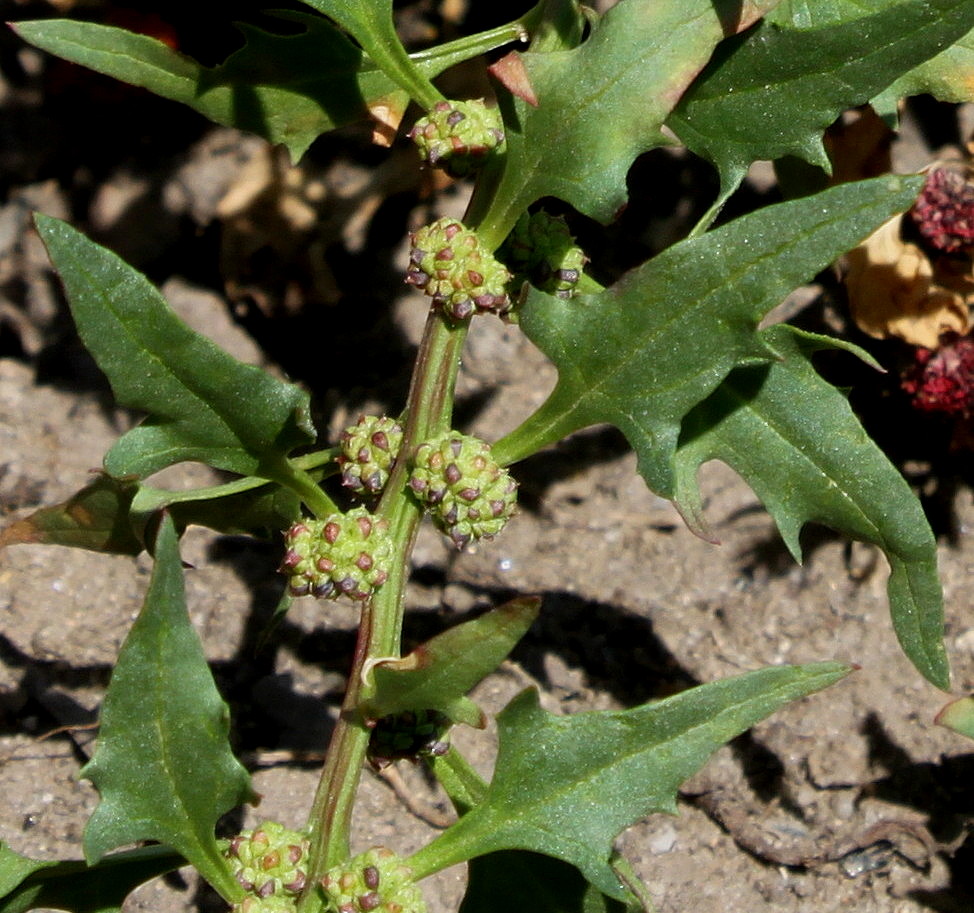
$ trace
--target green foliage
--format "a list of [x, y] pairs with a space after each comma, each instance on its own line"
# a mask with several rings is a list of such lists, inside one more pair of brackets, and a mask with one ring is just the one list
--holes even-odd
[[669, 117], [667, 123], [691, 150], [715, 163], [720, 173], [723, 199], [739, 186], [751, 162], [793, 155], [829, 171], [831, 167], [822, 143], [823, 132], [842, 110], [865, 103], [888, 87], [898, 74], [911, 70], [974, 27], [974, 6], [965, 0], [918, 0], [898, 4], [881, 3], [873, 16], [862, 16], [861, 4], [855, 5], [859, 13], [821, 27], [784, 28], [772, 17], [741, 38], [724, 44]]
[[308, 395], [293, 385], [276, 380], [257, 367], [243, 365], [182, 322], [150, 283], [131, 267], [63, 222], [38, 214], [37, 226], [64, 284], [80, 336], [109, 381], [120, 404], [147, 412], [150, 418], [124, 435], [105, 457], [105, 468], [114, 477], [145, 476], [180, 461], [195, 460], [236, 473], [282, 479], [289, 475], [282, 467], [284, 455], [293, 448], [314, 441], [315, 433], [309, 417]]
[[107, 851], [140, 840], [157, 840], [177, 849], [228, 900], [239, 900], [243, 895], [217, 845], [213, 830], [220, 815], [253, 797], [248, 774], [231, 753], [227, 740], [229, 712], [216, 690], [198, 638], [187, 615], [177, 537], [170, 518], [164, 517], [155, 546], [156, 563], [143, 609], [123, 644], [102, 709], [97, 752], [81, 773], [99, 789], [101, 799], [84, 832], [84, 850], [89, 863], [97, 863]]
[[377, 718], [412, 710], [437, 710], [453, 720], [481, 729], [487, 724], [484, 714], [466, 695], [480, 680], [499, 666], [537, 617], [541, 602], [536, 596], [516, 599], [473, 620], [459, 624], [436, 636], [401, 659], [382, 661], [372, 671], [375, 692], [363, 703], [362, 710], [368, 717]]
[[84, 861], [40, 861], [21, 856], [0, 843], [0, 913], [24, 913], [29, 910], [41, 908], [67, 911], [71, 913], [114, 913], [121, 910], [123, 901], [132, 890], [148, 880], [184, 865], [186, 860], [166, 846], [150, 846], [106, 856], [96, 865], [89, 867]]
[[[396, 117], [404, 112], [409, 96], [337, 29], [320, 16], [281, 11], [274, 14], [305, 29], [297, 35], [281, 35], [240, 23], [247, 44], [216, 67], [208, 68], [151, 37], [134, 34], [120, 28], [70, 20], [49, 20], [17, 23], [14, 30], [35, 46], [101, 73], [147, 88], [159, 96], [187, 105], [213, 121], [249, 131], [286, 146], [296, 161], [320, 134], [369, 116], [370, 110], [384, 106]], [[427, 79], [485, 50], [459, 41], [416, 56], [415, 66]], [[498, 42], [511, 40], [511, 33], [502, 31]]]
[[769, 365], [735, 369], [713, 394], [690, 413], [684, 423], [676, 462], [677, 482], [675, 500], [692, 526], [704, 532], [696, 474], [702, 462], [718, 458], [734, 468], [752, 487], [772, 514], [791, 553], [800, 561], [799, 533], [806, 522], [821, 523], [884, 549], [890, 564], [889, 597], [894, 626], [904, 650], [919, 670], [938, 687], [949, 687], [949, 671], [942, 641], [942, 598], [937, 573], [936, 543], [917, 500], [902, 477], [864, 431], [843, 394], [819, 377], [809, 361], [814, 350], [835, 345], [834, 340], [800, 333], [787, 326], [775, 326], [762, 333], [781, 358]]
[[[491, 457], [506, 467], [584, 427], [608, 422], [621, 430], [636, 451], [640, 473], [654, 493], [673, 499], [694, 531], [708, 534], [696, 478], [702, 463], [718, 458], [737, 470], [765, 503], [796, 560], [803, 525], [818, 522], [883, 549], [891, 567], [888, 590], [893, 624], [905, 654], [934, 685], [948, 686], [935, 541], [915, 495], [862, 428], [843, 394], [815, 372], [811, 357], [818, 348], [855, 346], [759, 321], [779, 302], [914, 202], [922, 179], [887, 175], [763, 208], [709, 232], [708, 226], [753, 162], [795, 156], [828, 171], [822, 133], [847, 107], [871, 101], [891, 120], [902, 95], [926, 91], [950, 101], [974, 100], [974, 4], [964, 0], [624, 0], [600, 17], [571, 0], [545, 0], [509, 25], [411, 55], [396, 36], [392, 0], [303, 0], [314, 12], [275, 12], [291, 35], [241, 24], [245, 45], [209, 68], [153, 39], [98, 24], [57, 20], [16, 24], [18, 34], [40, 48], [191, 106], [216, 122], [253, 131], [299, 156], [324, 132], [370, 116], [389, 131], [412, 102], [429, 111], [443, 98], [430, 79], [451, 66], [519, 39], [532, 41], [492, 66], [507, 144], [485, 162], [463, 223], [480, 250], [494, 252], [532, 205], [549, 196], [599, 222], [609, 223], [627, 203], [626, 175], [640, 153], [679, 141], [717, 167], [721, 190], [707, 217], [682, 240], [604, 289], [584, 274], [570, 299], [527, 288], [510, 315], [558, 370], [557, 386], [541, 407], [494, 445]], [[374, 521], [391, 544], [380, 557], [360, 548], [342, 557], [360, 573], [382, 576], [382, 586], [359, 591], [362, 619], [346, 697], [308, 820], [307, 886], [296, 902], [300, 913], [322, 913], [321, 878], [365, 908], [378, 901], [379, 868], [360, 860], [352, 882], [343, 884], [356, 792], [373, 725], [379, 718], [485, 724], [484, 714], [466, 693], [506, 658], [540, 612], [537, 597], [518, 597], [401, 655], [405, 586], [422, 506], [408, 480], [420, 443], [441, 439], [451, 426], [454, 391], [469, 320], [434, 311], [427, 322], [402, 420], [404, 457], [381, 467], [389, 482], [364, 508], [341, 512], [320, 484], [342, 471], [338, 448], [303, 452], [315, 442], [309, 393], [229, 356], [179, 320], [146, 278], [63, 222], [39, 215], [36, 224], [62, 282], [80, 335], [123, 405], [146, 415], [108, 451], [102, 473], [61, 505], [41, 509], [0, 531], [0, 544], [49, 543], [134, 555], [150, 545], [156, 561], [144, 607], [123, 645], [104, 704], [97, 753], [83, 771], [101, 795], [84, 835], [85, 862], [35, 862], [0, 845], [0, 913], [46, 907], [86, 913], [110, 913], [140, 881], [188, 861], [232, 904], [244, 896], [213, 836], [218, 817], [252, 797], [248, 775], [229, 750], [228, 717], [185, 606], [178, 537], [193, 522], [227, 533], [268, 536], [288, 527], [308, 535], [307, 568], [327, 577], [336, 562], [319, 541], [348, 519]], [[454, 747], [429, 761], [461, 817], [408, 861], [419, 878], [458, 862], [472, 861], [463, 913], [499, 908], [521, 913], [621, 913], [645, 902], [645, 892], [612, 849], [619, 832], [648, 813], [674, 811], [678, 787], [722, 744], [784, 705], [838, 681], [849, 669], [834, 663], [758, 670], [634, 708], [558, 717], [544, 712], [532, 690], [515, 698], [499, 716], [500, 750], [491, 783], [481, 780]], [[480, 260], [459, 267], [451, 233], [411, 260], [411, 283], [463, 282], [471, 309], [488, 309]], [[160, 469], [192, 459], [236, 476], [193, 491], [166, 491], [143, 481]], [[445, 459], [442, 475], [468, 506], [499, 500], [482, 479]], [[974, 713], [970, 701], [947, 705], [939, 721], [970, 735]], [[418, 907], [414, 886], [397, 861], [396, 877]], [[111, 850], [143, 840], [165, 845], [106, 855]]]
[[[968, 24], [968, 31], [944, 42], [935, 54], [906, 72], [896, 72], [893, 82], [872, 101], [873, 106], [895, 124], [897, 117], [896, 106], [898, 101], [907, 96], [929, 94], [944, 102], [970, 102], [974, 96], [974, 32]], [[769, 16], [769, 20], [786, 28], [807, 29], [841, 26], [893, 7], [893, 0], [783, 0]], [[970, 15], [969, 5], [958, 4], [950, 17], [959, 22]], [[930, 3], [930, 13], [947, 12], [947, 5]]]
[[[532, 289], [520, 310], [522, 329], [559, 368], [559, 382], [546, 403], [511, 435], [494, 445], [494, 456], [502, 465], [519, 459], [579, 428], [607, 421], [620, 429], [637, 451], [640, 472], [654, 492], [671, 498], [674, 490], [673, 458], [682, 420], [689, 410], [715, 389], [734, 366], [776, 359], [778, 355], [766, 338], [755, 333], [759, 319], [789, 293], [914, 200], [922, 183], [917, 179], [888, 177], [836, 187], [816, 196], [768, 207], [709, 233], [675, 244], [601, 293], [560, 300]], [[804, 406], [797, 400], [792, 407], [798, 412]]]
[[837, 663], [823, 663], [811, 666], [770, 668], [697, 687], [667, 699], [623, 711], [597, 711], [557, 717], [539, 708], [537, 692], [529, 689], [513, 700], [497, 718], [500, 746], [494, 777], [483, 801], [408, 861], [422, 875], [473, 857], [505, 849], [526, 849], [574, 864], [592, 885], [611, 898], [624, 899], [625, 893], [609, 863], [613, 841], [622, 829], [653, 811], [675, 813], [677, 786], [696, 772], [717, 748], [781, 706], [840, 680], [850, 669]]
[[[528, 205], [545, 196], [557, 196], [593, 218], [609, 223], [626, 202], [626, 173], [637, 154], [666, 143], [662, 129], [663, 122], [725, 34], [725, 23], [736, 18], [731, 11], [737, 3], [711, 0], [684, 0], [680, 3], [627, 2], [613, 6], [599, 22], [586, 42], [575, 48], [520, 55], [532, 90], [541, 102], [535, 107], [520, 98], [502, 95], [507, 151], [504, 169], [485, 228], [499, 244]], [[754, 18], [775, 3], [766, 1], [748, 4]], [[753, 19], [734, 23], [736, 28], [745, 28]]]
[[429, 77], [413, 62], [398, 39], [393, 19], [393, 0], [302, 0], [309, 6], [330, 17], [352, 35], [368, 56], [388, 76], [414, 99], [429, 108], [442, 97], [429, 81]]

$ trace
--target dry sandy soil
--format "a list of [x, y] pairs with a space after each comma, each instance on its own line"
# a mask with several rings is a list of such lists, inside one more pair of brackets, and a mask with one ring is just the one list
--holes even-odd
[[[716, 548], [690, 535], [669, 503], [648, 493], [620, 436], [594, 428], [520, 467], [523, 510], [497, 542], [458, 555], [431, 529], [424, 529], [416, 551], [407, 635], [413, 642], [517, 592], [544, 595], [542, 618], [510, 660], [474, 694], [491, 711], [531, 684], [554, 712], [629, 706], [682, 688], [769, 664], [838, 658], [862, 667], [837, 687], [792, 705], [726, 748], [683, 790], [678, 817], [654, 816], [627, 831], [619, 845], [648, 883], [660, 911], [913, 913], [972, 909], [973, 745], [931, 722], [948, 697], [924, 682], [900, 654], [888, 623], [883, 556], [820, 532], [807, 538], [807, 561], [794, 566], [752, 492], [724, 466], [709, 465], [702, 475], [709, 517], [723, 544]], [[307, 385], [315, 395], [319, 424], [329, 436], [364, 409], [399, 408], [426, 303], [401, 285], [404, 230], [436, 212], [460, 213], [463, 189], [437, 188], [416, 172], [409, 149], [379, 154], [351, 130], [316, 146], [301, 170], [291, 170], [260, 142], [40, 60], [6, 39], [2, 110], [14, 141], [0, 153], [5, 191], [0, 216], [0, 515], [6, 522], [75, 492], [132, 417], [114, 408], [101, 377], [74, 340], [63, 303], [27, 217], [33, 208], [70, 219], [151, 275], [183, 317], [238, 356]], [[150, 561], [20, 545], [0, 552], [0, 834], [15, 850], [41, 857], [77, 855], [82, 826], [98, 797], [76, 774], [94, 746], [92, 727], [116, 652], [140, 606]], [[299, 599], [269, 647], [256, 644], [280, 591], [280, 544], [217, 536], [194, 527], [183, 540], [190, 610], [234, 717], [238, 743], [263, 798], [258, 814], [300, 825], [340, 698], [355, 618], [352, 608]], [[463, 366], [457, 424], [488, 439], [496, 438], [541, 401], [555, 372], [517, 330], [483, 319], [472, 333]], [[969, 590], [974, 556], [974, 508], [954, 458], [943, 457], [926, 479], [938, 526], [955, 692], [974, 690], [974, 618]], [[396, 782], [365, 774], [356, 826], [356, 846], [385, 843], [404, 853], [421, 846], [449, 816], [446, 802], [407, 764]], [[609, 243], [636, 259], [661, 246], [700, 205], [700, 169], [679, 159], [656, 157], [643, 163], [645, 211]], [[190, 877], [175, 876], [144, 887], [127, 901], [127, 911], [219, 909]], [[449, 871], [424, 885], [433, 912], [457, 907], [464, 871]], [[460, 730], [453, 738], [487, 774], [494, 734]], [[921, 164], [945, 136], [913, 133], [899, 149], [906, 166]], [[168, 477], [175, 484], [205, 484], [206, 470], [194, 466]], [[77, 100], [92, 94], [82, 132]], [[235, 823], [258, 820], [250, 808]]]

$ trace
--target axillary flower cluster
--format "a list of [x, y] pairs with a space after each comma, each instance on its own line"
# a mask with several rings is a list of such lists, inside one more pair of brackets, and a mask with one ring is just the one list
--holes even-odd
[[252, 829], [245, 831], [223, 843], [223, 853], [235, 878], [247, 893], [246, 898], [234, 906], [234, 913], [291, 913], [295, 908], [295, 900], [308, 883], [305, 868], [309, 847], [309, 840], [305, 834], [286, 828], [274, 821], [266, 821]]
[[[267, 821], [224, 842], [223, 853], [234, 876], [247, 893], [246, 897], [234, 906], [233, 913], [296, 913], [298, 898], [308, 885], [305, 868], [309, 847], [308, 835], [284, 827], [277, 822]], [[425, 901], [412, 877], [412, 872], [395, 853], [384, 847], [374, 848], [329, 871], [316, 886], [331, 913], [426, 913]]]
[[[490, 313], [513, 320], [513, 287], [528, 281], [551, 295], [571, 297], [586, 261], [563, 220], [541, 212], [524, 215], [496, 256], [482, 244], [476, 232], [455, 219], [441, 218], [411, 234], [412, 245], [405, 281], [426, 293], [437, 311], [453, 326], [477, 314]], [[407, 488], [450, 540], [460, 549], [479, 539], [491, 539], [502, 530], [516, 509], [517, 484], [508, 471], [493, 460], [488, 443], [455, 430], [420, 443], [409, 457]], [[385, 521], [362, 505], [343, 513], [295, 522], [285, 535], [286, 552], [281, 570], [289, 576], [291, 595], [334, 599], [344, 596], [360, 601], [368, 600], [388, 579], [394, 552]], [[440, 102], [409, 132], [425, 163], [462, 176], [504, 147], [504, 134], [499, 116], [481, 100]], [[403, 428], [398, 419], [365, 415], [341, 433], [337, 461], [343, 487], [367, 504], [379, 498], [401, 456]]]
[[[490, 457], [490, 446], [481, 439], [451, 431], [419, 446], [411, 463], [408, 486], [440, 528], [459, 549], [478, 539], [490, 539], [501, 531], [515, 511], [517, 485], [511, 475]], [[305, 519], [294, 523], [285, 535], [286, 552], [281, 569], [289, 578], [291, 595], [335, 599], [345, 596], [358, 601], [368, 600], [387, 579], [395, 551], [384, 521], [360, 506], [343, 513], [337, 513], [322, 519]], [[390, 419], [363, 419], [343, 433], [344, 438], [358, 443], [364, 430], [389, 424]], [[383, 474], [398, 456], [398, 441], [394, 449], [389, 443], [392, 437], [383, 433]], [[362, 447], [360, 464], [373, 465], [374, 456]]]

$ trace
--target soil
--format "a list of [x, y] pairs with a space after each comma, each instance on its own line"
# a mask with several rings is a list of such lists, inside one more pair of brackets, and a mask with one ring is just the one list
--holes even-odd
[[[904, 913], [970, 910], [974, 897], [971, 873], [974, 753], [970, 742], [932, 723], [948, 696], [924, 682], [899, 652], [888, 621], [883, 555], [817, 530], [808, 531], [804, 566], [794, 565], [753, 493], [725, 466], [710, 463], [700, 476], [719, 548], [692, 536], [670, 503], [647, 491], [624, 440], [612, 429], [589, 429], [518, 467], [522, 511], [498, 541], [457, 553], [431, 528], [423, 528], [415, 554], [406, 637], [412, 644], [517, 592], [544, 595], [542, 617], [508, 661], [473, 696], [492, 712], [528, 685], [540, 689], [544, 707], [558, 713], [629, 706], [700, 683], [770, 664], [839, 659], [860, 667], [841, 684], [783, 710], [725, 748], [681, 792], [678, 816], [653, 815], [624, 833], [619, 846], [646, 881], [659, 911]], [[10, 521], [77, 491], [133, 417], [113, 406], [106, 384], [73, 335], [64, 303], [28, 217], [32, 209], [67, 218], [152, 277], [182, 317], [237, 356], [307, 386], [313, 392], [318, 426], [330, 440], [362, 411], [400, 408], [427, 304], [402, 284], [405, 231], [438, 214], [461, 214], [468, 190], [421, 173], [407, 147], [377, 150], [357, 127], [321, 139], [297, 169], [254, 137], [210, 125], [181, 109], [43, 58], [3, 37], [0, 103], [11, 142], [0, 147], [0, 516]], [[98, 709], [114, 659], [145, 591], [152, 562], [51, 547], [19, 546], [0, 551], [0, 835], [13, 849], [39, 858], [77, 856], [82, 828], [98, 797], [77, 772], [93, 750]], [[193, 527], [182, 540], [190, 611], [234, 720], [236, 741], [263, 801], [233, 816], [228, 828], [270, 818], [301, 825], [343, 689], [356, 612], [349, 606], [298, 599], [269, 645], [260, 638], [281, 591], [279, 542], [221, 536]], [[974, 564], [974, 503], [941, 427], [915, 438], [913, 418], [901, 413], [879, 431], [922, 489], [938, 532], [947, 610], [946, 641], [958, 695], [974, 690], [974, 617], [968, 589]], [[486, 318], [475, 323], [464, 360], [456, 425], [493, 440], [539, 405], [555, 381], [555, 371], [516, 329]], [[705, 206], [714, 180], [703, 164], [669, 153], [646, 156], [633, 170], [633, 204], [593, 261], [607, 278], [669, 243]], [[357, 849], [381, 842], [408, 854], [449, 821], [448, 805], [417, 768], [401, 763], [390, 776], [364, 775], [354, 838]], [[956, 139], [970, 111], [916, 106], [896, 148], [898, 168], [917, 167]], [[184, 872], [142, 887], [125, 903], [126, 912], [216, 910], [220, 903]], [[810, 321], [842, 320], [836, 289], [827, 275], [792, 301]], [[465, 874], [453, 869], [423, 884], [433, 913], [457, 908]], [[458, 728], [452, 739], [489, 776], [494, 734]], [[756, 168], [737, 210], [774, 196], [764, 172]], [[193, 465], [168, 473], [167, 485], [207, 485], [209, 471]], [[17, 17], [41, 14], [43, 5], [13, 4]]]

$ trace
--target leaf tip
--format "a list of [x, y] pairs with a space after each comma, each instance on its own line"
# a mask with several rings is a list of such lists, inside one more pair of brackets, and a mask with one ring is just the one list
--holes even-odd
[[974, 697], [970, 696], [954, 700], [945, 705], [934, 717], [934, 723], [947, 728], [969, 738], [974, 738]]
[[541, 611], [542, 597], [538, 595], [528, 595], [515, 598], [495, 609], [498, 614], [512, 619], [522, 619], [526, 622], [533, 622]]
[[702, 540], [712, 545], [720, 545], [721, 541], [716, 535], [709, 523], [698, 506], [679, 500], [673, 500], [674, 506], [688, 528], [692, 533]]
[[512, 51], [488, 67], [488, 72], [509, 91], [514, 95], [533, 107], [539, 107], [539, 101], [533, 87], [521, 54], [516, 51]]

